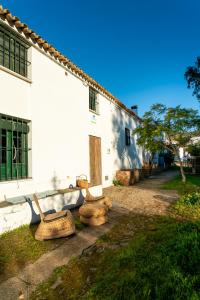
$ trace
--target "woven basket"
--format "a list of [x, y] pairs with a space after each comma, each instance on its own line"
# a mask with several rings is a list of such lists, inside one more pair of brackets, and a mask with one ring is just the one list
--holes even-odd
[[80, 217], [80, 221], [84, 224], [91, 226], [99, 226], [105, 224], [107, 221], [107, 216], [95, 217], [88, 218], [81, 216]]
[[101, 196], [103, 197], [97, 197], [93, 199], [89, 199], [89, 201], [86, 197], [85, 201], [86, 199], [86, 203], [95, 204], [105, 205], [108, 209], [111, 209], [112, 205], [112, 201], [109, 197], [105, 196]]
[[[45, 240], [63, 237], [65, 237], [75, 233], [75, 226], [71, 212], [68, 210], [59, 213], [55, 213], [53, 214], [47, 215], [44, 219], [39, 225], [35, 234], [35, 238], [38, 240]], [[66, 214], [64, 216], [63, 212], [64, 213]]]
[[88, 179], [87, 181], [87, 176], [85, 175], [81, 175], [77, 177], [76, 180], [76, 185], [79, 187], [84, 188], [88, 188], [89, 186]]
[[91, 202], [96, 200], [100, 200], [104, 198], [103, 194], [102, 196], [95, 196], [91, 195], [89, 191], [87, 191], [86, 194], [85, 200], [89, 202], [91, 201]]
[[64, 237], [68, 236], [74, 233], [75, 233], [75, 226], [72, 214], [69, 210], [66, 210], [50, 214], [49, 213], [46, 217], [42, 211], [36, 194], [33, 194], [33, 198], [35, 202], [40, 214], [41, 222], [38, 227], [35, 234], [35, 238], [40, 241], [57, 238]]
[[83, 216], [87, 218], [94, 217], [99, 217], [104, 216], [107, 212], [107, 207], [105, 205], [95, 204], [86, 204], [82, 205], [79, 209], [79, 213], [82, 217]]

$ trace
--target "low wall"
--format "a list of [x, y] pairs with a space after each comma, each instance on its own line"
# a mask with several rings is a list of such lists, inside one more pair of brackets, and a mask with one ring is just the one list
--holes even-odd
[[116, 173], [116, 178], [122, 185], [126, 186], [133, 185], [138, 182], [139, 182], [140, 179], [148, 178], [150, 176], [155, 175], [165, 170], [165, 169], [160, 167], [154, 168], [151, 169], [146, 167], [147, 168], [138, 169], [134, 169], [118, 170]]
[[[5, 233], [3, 232], [9, 231], [23, 225], [36, 223], [40, 221], [39, 213], [34, 201], [31, 201], [29, 198], [26, 202], [18, 204], [10, 205], [0, 208], [0, 234]], [[56, 212], [61, 210], [74, 208], [79, 206], [83, 203], [86, 192], [84, 188], [83, 190], [78, 190], [70, 192], [63, 194], [59, 194], [41, 199], [39, 201], [42, 211], [48, 213]], [[96, 186], [89, 189], [94, 196], [98, 196], [102, 195], [102, 186]]]

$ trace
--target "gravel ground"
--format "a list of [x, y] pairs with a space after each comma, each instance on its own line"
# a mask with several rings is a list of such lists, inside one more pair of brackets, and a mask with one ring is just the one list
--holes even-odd
[[165, 215], [168, 207], [173, 202], [179, 197], [176, 191], [168, 190], [162, 190], [161, 188], [162, 184], [168, 181], [172, 178], [178, 174], [174, 171], [166, 171], [162, 173], [144, 180], [132, 186], [127, 187], [123, 186], [117, 187], [113, 186], [104, 189], [104, 194], [112, 198], [113, 204], [122, 207], [139, 214], [148, 215]]

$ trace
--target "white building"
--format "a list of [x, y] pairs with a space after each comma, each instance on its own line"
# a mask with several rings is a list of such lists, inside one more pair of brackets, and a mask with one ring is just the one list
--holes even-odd
[[9, 11], [0, 7], [0, 141], [0, 201], [19, 195], [23, 195], [50, 190], [54, 190], [76, 185], [76, 177], [82, 174], [86, 175], [94, 186], [105, 187], [111, 185], [117, 169], [124, 168], [142, 168], [142, 151], [138, 147], [132, 132], [140, 120], [136, 113], [129, 109], [95, 81], [24, 24], [20, 22], [18, 18], [12, 16]]

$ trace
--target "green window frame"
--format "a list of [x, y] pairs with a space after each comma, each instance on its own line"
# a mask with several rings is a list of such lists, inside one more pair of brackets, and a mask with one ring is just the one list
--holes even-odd
[[98, 99], [98, 95], [97, 91], [90, 87], [89, 88], [89, 110], [96, 112], [94, 113], [99, 113], [99, 106]]
[[27, 59], [29, 46], [14, 34], [13, 34], [0, 25], [0, 65], [1, 65], [25, 77], [28, 77], [28, 67], [30, 63]]
[[23, 179], [28, 178], [28, 142], [29, 124], [28, 126], [29, 121], [22, 119], [1, 114], [0, 115], [0, 181], [14, 180], [19, 179]]

